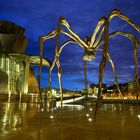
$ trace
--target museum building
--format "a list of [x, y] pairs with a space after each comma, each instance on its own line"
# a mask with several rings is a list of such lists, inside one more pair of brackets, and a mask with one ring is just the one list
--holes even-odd
[[[28, 93], [34, 93], [34, 94], [39, 92], [38, 83], [31, 69], [30, 65], [38, 65], [39, 67], [40, 61], [40, 57], [38, 56], [26, 55], [24, 52], [26, 48], [28, 40], [24, 34], [25, 30], [25, 29], [13, 23], [6, 21], [0, 21], [0, 99], [7, 99], [5, 98], [12, 99], [19, 98], [19, 96], [28, 95]], [[43, 59], [43, 66], [51, 67], [50, 66], [50, 61], [47, 59]]]

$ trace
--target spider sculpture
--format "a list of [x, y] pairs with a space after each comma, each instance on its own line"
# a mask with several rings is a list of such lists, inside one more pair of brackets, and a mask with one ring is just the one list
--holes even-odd
[[[62, 69], [60, 64], [59, 57], [63, 49], [67, 44], [71, 43], [75, 43], [79, 45], [83, 50], [84, 48], [83, 60], [86, 65], [86, 61], [93, 61], [96, 55], [96, 51], [98, 50], [102, 51], [102, 61], [100, 62], [99, 73], [99, 81], [98, 100], [102, 92], [102, 82], [106, 61], [109, 60], [113, 69], [114, 74], [115, 78], [115, 82], [119, 90], [116, 72], [114, 65], [114, 64], [108, 51], [108, 42], [109, 38], [119, 35], [126, 37], [131, 40], [134, 46], [134, 50], [135, 70], [135, 80], [137, 88], [137, 100], [138, 98], [139, 85], [138, 80], [138, 64], [137, 51], [139, 44], [137, 38], [133, 35], [129, 33], [121, 31], [117, 31], [110, 34], [108, 32], [111, 19], [116, 16], [125, 21], [129, 24], [135, 29], [139, 32], [140, 32], [140, 27], [138, 26], [131, 20], [120, 11], [117, 9], [113, 9], [107, 17], [103, 17], [99, 20], [91, 37], [87, 37], [83, 40], [73, 31], [67, 21], [64, 17], [60, 17], [58, 21], [58, 25], [57, 29], [44, 36], [40, 36], [40, 60], [41, 58], [40, 69], [39, 74], [40, 74], [42, 66], [42, 61], [43, 45], [44, 41], [45, 41], [51, 38], [56, 37], [55, 57], [52, 64], [50, 68], [50, 71], [49, 82], [51, 86], [51, 74], [54, 67], [56, 65], [58, 69], [58, 77], [60, 88], [61, 100], [61, 102], [63, 97], [62, 90], [62, 80], [61, 82]], [[61, 33], [69, 37], [70, 39], [65, 42], [59, 48], [60, 33]], [[62, 25], [66, 27], [66, 30], [62, 29]], [[85, 80], [85, 81], [85, 88], [87, 84]], [[103, 49], [101, 49], [102, 44], [103, 45]], [[86, 80], [86, 72], [85, 73], [85, 78]], [[100, 39], [103, 37], [103, 40]], [[86, 67], [85, 66], [85, 71], [86, 71]]]

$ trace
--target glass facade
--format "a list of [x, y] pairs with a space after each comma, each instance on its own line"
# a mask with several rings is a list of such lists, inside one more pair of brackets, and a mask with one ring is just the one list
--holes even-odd
[[[8, 95], [9, 93], [14, 94], [20, 94], [24, 93], [25, 76], [25, 72], [24, 67], [25, 67], [22, 61], [15, 61], [15, 59], [10, 58], [7, 54], [7, 56], [3, 54], [2, 54], [0, 58], [0, 71], [4, 72], [6, 73], [8, 77], [8, 81], [7, 86], [6, 84]], [[1, 94], [4, 91], [0, 91]]]

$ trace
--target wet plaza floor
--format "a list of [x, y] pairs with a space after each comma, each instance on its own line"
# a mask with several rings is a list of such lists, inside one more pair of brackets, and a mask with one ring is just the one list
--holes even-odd
[[96, 123], [93, 122], [94, 118], [94, 110], [95, 106], [93, 105], [88, 106], [76, 105], [71, 105], [63, 106], [63, 108], [57, 107], [51, 107], [49, 103], [44, 104], [36, 103], [22, 103], [15, 102], [11, 103], [0, 103], [0, 140], [140, 140], [140, 105], [116, 104], [100, 104], [98, 110], [97, 116]]

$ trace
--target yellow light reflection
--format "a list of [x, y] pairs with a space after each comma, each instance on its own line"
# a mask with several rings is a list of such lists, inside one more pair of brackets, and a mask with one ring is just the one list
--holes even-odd
[[91, 122], [92, 120], [92, 118], [89, 118], [88, 121]]
[[49, 117], [52, 119], [55, 117], [52, 115]]
[[89, 114], [86, 114], [87, 117], [89, 117]]

